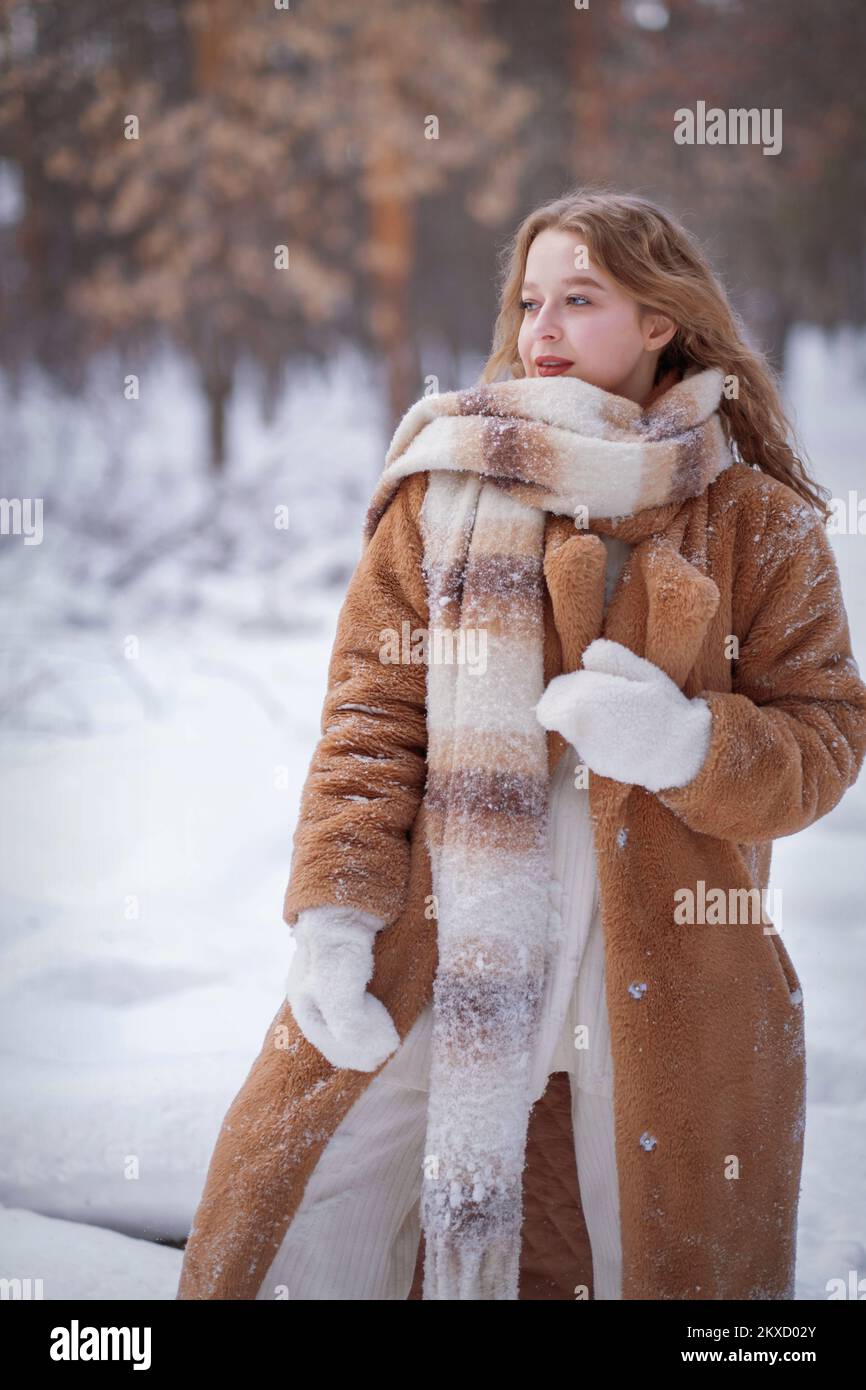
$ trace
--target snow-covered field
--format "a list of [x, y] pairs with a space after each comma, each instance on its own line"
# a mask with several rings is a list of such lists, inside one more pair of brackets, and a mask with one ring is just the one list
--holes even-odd
[[[359, 405], [359, 368], [297, 382], [273, 422], [262, 426], [248, 389], [231, 417], [236, 461], [221, 494], [201, 483], [199, 407], [175, 363], [134, 411], [103, 385], [84, 409], [53, 402], [37, 389], [17, 403], [4, 399], [5, 439], [0, 445], [2, 495], [45, 496], [42, 545], [4, 536], [0, 556], [2, 813], [2, 1028], [4, 1137], [0, 1151], [0, 1277], [40, 1280], [44, 1298], [174, 1298], [182, 1253], [165, 1242], [185, 1239], [222, 1116], [244, 1078], [283, 993], [290, 943], [280, 915], [298, 798], [315, 741], [336, 617], [360, 544], [360, 520], [383, 456], [382, 422]], [[808, 1047], [808, 1109], [797, 1296], [826, 1299], [826, 1280], [866, 1274], [866, 1043], [863, 843], [866, 818], [866, 776], [832, 814], [802, 835], [776, 842], [772, 887], [783, 889], [785, 940], [804, 985]], [[866, 355], [863, 338], [841, 337], [830, 345], [803, 331], [787, 387], [814, 471], [837, 497], [863, 485]], [[866, 671], [866, 535], [834, 537], [856, 654]], [[288, 506], [289, 530], [274, 527], [274, 507]]]

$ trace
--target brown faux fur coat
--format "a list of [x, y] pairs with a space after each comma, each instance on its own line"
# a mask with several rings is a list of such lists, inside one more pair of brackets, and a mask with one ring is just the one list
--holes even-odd
[[[780, 935], [767, 934], [758, 917], [680, 926], [673, 918], [676, 890], [722, 889], [731, 905], [738, 891], [767, 887], [773, 838], [800, 831], [833, 809], [859, 772], [866, 750], [866, 690], [853, 657], [835, 560], [820, 517], [789, 488], [744, 464], [733, 464], [658, 534], [635, 546], [603, 614], [604, 545], [565, 517], [546, 517], [545, 679], [579, 668], [584, 647], [599, 634], [625, 644], [663, 668], [688, 695], [704, 694], [713, 715], [711, 746], [701, 771], [687, 786], [654, 794], [591, 774], [589, 783], [605, 937], [606, 994], [611, 1034], [624, 1299], [792, 1299], [797, 1215], [805, 1117], [804, 1017], [800, 982]], [[432, 886], [424, 833], [425, 665], [380, 663], [380, 631], [427, 628], [419, 516], [427, 474], [403, 480], [351, 580], [338, 625], [318, 741], [304, 786], [283, 916], [291, 924], [305, 907], [345, 901], [387, 919], [376, 940], [372, 992], [386, 1004], [403, 1038], [430, 996], [437, 962], [435, 920], [424, 912]], [[334, 1068], [301, 1034], [284, 1000], [223, 1122], [184, 1257], [179, 1299], [254, 1299], [328, 1139], [375, 1074]], [[557, 1073], [531, 1115], [525, 1184], [520, 1298], [571, 1299], [580, 1285], [591, 1287], [591, 1263], [576, 1179], [567, 1077]], [[550, 770], [566, 745], [558, 733], [548, 733]]]

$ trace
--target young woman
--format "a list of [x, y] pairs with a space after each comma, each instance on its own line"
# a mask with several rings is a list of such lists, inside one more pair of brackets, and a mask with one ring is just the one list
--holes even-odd
[[772, 372], [751, 347], [700, 247], [667, 213], [644, 198], [580, 191], [530, 213], [508, 248], [492, 355], [476, 387], [419, 399], [398, 425], [365, 521], [363, 552], [340, 614], [318, 742], [304, 788], [283, 915], [296, 938], [286, 997], [222, 1126], [184, 1258], [178, 1298], [408, 1299], [450, 1298], [792, 1299], [805, 1107], [804, 1023], [801, 984], [765, 902], [773, 839], [800, 831], [831, 810], [857, 777], [866, 752], [866, 690], [853, 657], [837, 569], [823, 523], [829, 509], [792, 448]]

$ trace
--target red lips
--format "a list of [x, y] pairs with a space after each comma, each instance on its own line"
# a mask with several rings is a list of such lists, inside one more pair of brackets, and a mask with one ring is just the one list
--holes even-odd
[[545, 354], [535, 359], [535, 365], [539, 376], [553, 376], [562, 373], [575, 364], [570, 360]]

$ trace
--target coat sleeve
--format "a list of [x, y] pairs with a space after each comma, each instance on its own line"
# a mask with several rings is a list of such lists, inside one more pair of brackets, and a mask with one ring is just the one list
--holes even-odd
[[301, 797], [288, 885], [284, 894], [283, 919], [292, 926], [303, 908], [329, 905], [355, 908], [377, 915], [388, 925], [401, 914], [406, 900], [410, 861], [410, 830], [423, 796], [426, 774], [426, 662], [382, 660], [387, 632], [408, 646], [414, 631], [427, 628], [428, 616], [419, 515], [427, 478], [422, 472], [401, 481], [356, 567], [339, 615], [320, 724], [321, 736], [313, 753]]
[[[854, 659], [835, 557], [822, 520], [809, 504], [780, 503], [781, 488], [771, 493], [765, 525], [755, 534], [741, 535], [739, 573], [748, 576], [743, 587], [749, 599], [739, 605], [744, 620], [734, 630], [745, 630], [732, 678], [732, 692], [700, 691], [713, 715], [707, 756], [694, 780], [684, 786], [659, 790], [659, 799], [695, 832], [743, 843], [771, 840], [798, 832], [830, 812], [857, 777], [866, 753], [866, 690]], [[738, 607], [735, 585], [735, 623]]]

